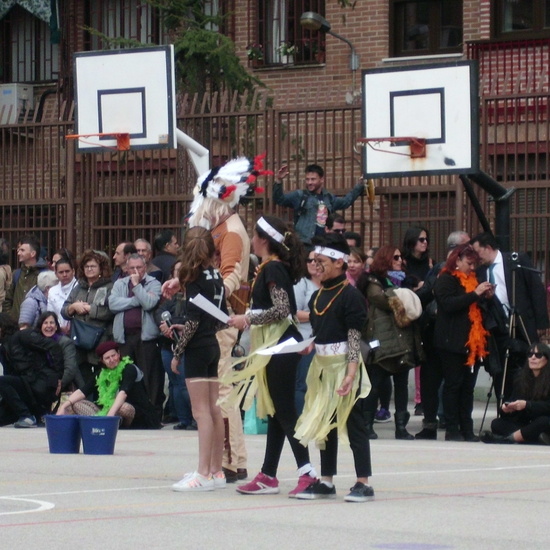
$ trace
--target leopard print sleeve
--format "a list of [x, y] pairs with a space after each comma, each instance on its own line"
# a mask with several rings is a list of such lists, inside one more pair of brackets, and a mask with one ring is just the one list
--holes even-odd
[[185, 348], [195, 333], [199, 325], [199, 321], [186, 321], [180, 334], [180, 338], [178, 343], [174, 345], [173, 349], [174, 357], [180, 359], [184, 352]]
[[268, 324], [274, 322], [279, 321], [287, 317], [291, 312], [289, 296], [285, 290], [274, 285], [270, 289], [270, 294], [273, 304], [272, 308], [248, 315], [251, 324], [260, 325]]
[[360, 340], [361, 334], [359, 330], [355, 329], [348, 329], [348, 362], [359, 362], [360, 346]]

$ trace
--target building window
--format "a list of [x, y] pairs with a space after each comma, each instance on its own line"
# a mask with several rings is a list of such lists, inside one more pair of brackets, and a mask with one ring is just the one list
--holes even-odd
[[550, 36], [550, 0], [493, 0], [494, 27], [494, 38], [505, 39], [541, 38]]
[[[89, 2], [87, 26], [110, 38], [122, 38], [136, 41], [145, 44], [161, 44], [162, 36], [161, 27], [157, 12], [146, 0], [94, 0]], [[91, 32], [89, 36], [88, 50], [100, 50], [110, 46], [103, 44], [102, 37]]]
[[422, 0], [418, 1], [404, 0], [391, 0], [390, 7], [390, 27], [392, 35], [391, 44], [391, 55], [395, 57], [402, 56], [416, 56], [462, 52], [463, 32], [463, 0]]
[[14, 6], [0, 22], [0, 82], [17, 82], [21, 83], [40, 82], [49, 82], [57, 79], [59, 68], [59, 44], [51, 44], [49, 24], [19, 6]]
[[300, 24], [300, 17], [303, 12], [310, 11], [316, 12], [324, 16], [325, 12], [325, 0], [260, 0], [257, 4], [257, 21], [251, 32], [249, 45], [247, 49], [249, 60], [258, 65], [275, 65], [293, 63], [319, 63], [324, 62], [325, 48], [325, 41], [323, 33], [305, 30]]

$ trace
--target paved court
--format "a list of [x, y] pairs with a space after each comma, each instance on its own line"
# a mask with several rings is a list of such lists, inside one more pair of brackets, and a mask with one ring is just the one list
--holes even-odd
[[[195, 466], [197, 447], [196, 432], [173, 431], [170, 426], [160, 431], [120, 431], [114, 456], [49, 455], [45, 429], [16, 430], [11, 427], [0, 428], [0, 539], [2, 548], [83, 549], [145, 548], [150, 549], [350, 549], [361, 548], [415, 550], [508, 548], [535, 549], [548, 548], [549, 529], [547, 525], [550, 500], [550, 448], [541, 446], [495, 445], [444, 442], [442, 431], [437, 442], [393, 440], [393, 424], [376, 424], [380, 438], [372, 443], [376, 500], [367, 504], [346, 503], [341, 499], [353, 483], [351, 454], [348, 448], [340, 449], [341, 474], [336, 479], [338, 500], [305, 502], [287, 498], [287, 492], [293, 488], [297, 478], [288, 445], [285, 449], [279, 473], [281, 495], [249, 496], [236, 494], [233, 487], [209, 493], [184, 494], [171, 492], [170, 485]], [[251, 475], [257, 473], [263, 453], [264, 436], [247, 436]], [[420, 418], [411, 419], [411, 432], [420, 429]], [[482, 406], [479, 402], [475, 411], [478, 425]], [[312, 460], [318, 466], [318, 453], [312, 449]]]

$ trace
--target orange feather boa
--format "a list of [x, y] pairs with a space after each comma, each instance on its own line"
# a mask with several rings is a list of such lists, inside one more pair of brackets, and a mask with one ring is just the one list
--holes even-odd
[[[466, 343], [468, 350], [468, 356], [465, 365], [469, 367], [473, 367], [477, 360], [481, 360], [488, 355], [487, 346], [487, 339], [489, 332], [484, 328], [483, 324], [481, 311], [477, 303], [475, 302], [469, 306], [469, 311], [468, 316], [471, 324], [468, 339]], [[468, 275], [456, 269], [452, 274], [459, 279], [460, 283], [467, 293], [474, 291], [479, 284], [473, 271]]]

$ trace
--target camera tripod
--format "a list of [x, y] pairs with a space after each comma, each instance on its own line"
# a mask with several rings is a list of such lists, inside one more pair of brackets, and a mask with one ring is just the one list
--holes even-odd
[[[510, 364], [511, 344], [516, 339], [518, 332], [518, 327], [520, 328], [529, 346], [531, 346], [531, 342], [523, 319], [517, 311], [515, 304], [516, 302], [516, 274], [518, 269], [526, 269], [540, 274], [540, 271], [530, 267], [515, 263], [512, 267], [512, 298], [510, 305], [508, 316], [508, 339], [505, 351], [505, 355], [503, 364], [502, 379], [500, 386], [500, 393], [497, 394], [497, 413], [500, 417], [502, 403], [505, 397], [506, 383]], [[479, 432], [481, 434], [486, 417], [488, 408], [495, 386], [496, 374], [491, 377], [491, 385], [487, 395], [487, 401], [485, 407]], [[518, 253], [512, 252], [511, 256], [512, 262], [517, 262], [518, 258]], [[504, 307], [499, 302], [499, 307]], [[499, 388], [497, 387], [497, 393]]]

